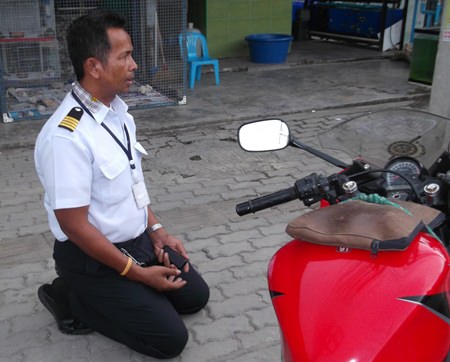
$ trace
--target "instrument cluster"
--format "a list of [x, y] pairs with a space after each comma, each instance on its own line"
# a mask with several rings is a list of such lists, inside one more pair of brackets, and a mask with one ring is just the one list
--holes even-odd
[[406, 200], [411, 191], [411, 187], [407, 180], [414, 185], [417, 186], [421, 184], [421, 177], [426, 171], [422, 165], [416, 160], [414, 158], [403, 156], [404, 157], [399, 157], [389, 161], [385, 168], [388, 171], [392, 171], [386, 173], [386, 189], [389, 197]]

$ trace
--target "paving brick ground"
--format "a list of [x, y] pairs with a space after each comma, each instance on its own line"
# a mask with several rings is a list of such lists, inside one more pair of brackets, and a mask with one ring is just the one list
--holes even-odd
[[[278, 70], [269, 69], [254, 76], [251, 71], [223, 73], [221, 87], [208, 84], [208, 76], [189, 95], [188, 106], [135, 112], [140, 138], [151, 155], [144, 162], [145, 175], [156, 213], [167, 228], [184, 240], [192, 261], [211, 286], [211, 299], [206, 309], [185, 319], [190, 335], [189, 343], [181, 356], [173, 360], [178, 362], [259, 361], [280, 361], [280, 338], [266, 283], [266, 271], [270, 256], [290, 238], [284, 233], [285, 224], [305, 209], [299, 202], [293, 202], [276, 208], [240, 218], [234, 213], [235, 204], [246, 199], [293, 185], [295, 180], [312, 172], [332, 173], [335, 168], [300, 150], [288, 149], [274, 153], [244, 153], [236, 143], [236, 131], [243, 120], [282, 115], [289, 123], [293, 132], [306, 143], [317, 144], [317, 134], [352, 114], [394, 105], [425, 106], [428, 89], [407, 83], [408, 67], [385, 59], [363, 61], [358, 68], [372, 74], [370, 79], [350, 82], [351, 67], [334, 64]], [[38, 286], [51, 280], [55, 276], [51, 250], [53, 242], [42, 205], [42, 189], [34, 172], [33, 153], [34, 141], [42, 121], [0, 124], [0, 361], [26, 362], [81, 361], [152, 361], [96, 333], [86, 336], [69, 336], [59, 333], [50, 315], [39, 302], [36, 293]], [[321, 85], [315, 84], [312, 75], [322, 71]], [[391, 74], [396, 79], [380, 80], [380, 74]], [[303, 98], [295, 102], [292, 95], [302, 91]], [[334, 74], [343, 82], [340, 88]], [[309, 92], [298, 84], [309, 85]]]

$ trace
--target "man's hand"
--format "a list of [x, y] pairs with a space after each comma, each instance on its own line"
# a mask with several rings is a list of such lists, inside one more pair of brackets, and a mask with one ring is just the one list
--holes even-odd
[[[181, 256], [187, 260], [189, 260], [189, 256], [187, 254], [182, 242], [177, 238], [170, 234], [162, 227], [148, 234], [152, 242], [154, 249], [154, 253], [157, 257], [159, 262], [164, 265], [172, 267], [171, 263], [167, 263], [168, 258], [168, 254], [163, 250], [164, 246], [167, 246], [179, 253]], [[149, 206], [148, 208], [148, 225], [154, 225], [159, 223], [153, 212]], [[189, 271], [189, 263], [186, 263], [183, 268], [184, 273]]]
[[[182, 288], [186, 283], [186, 281], [178, 277], [181, 272], [177, 269], [173, 267], [161, 266], [150, 266], [152, 267], [140, 268], [141, 267], [132, 268], [132, 270], [139, 273], [139, 281], [161, 292], [174, 290]], [[139, 268], [139, 271], [135, 270]]]
[[[176, 252], [178, 252], [181, 256], [187, 260], [189, 259], [182, 242], [177, 238], [167, 233], [164, 229], [160, 229], [150, 234], [152, 240], [154, 248], [154, 252], [157, 257], [159, 262], [164, 265], [169, 267], [174, 265], [170, 264], [170, 259], [168, 253], [163, 250], [164, 246], [168, 246]], [[189, 263], [186, 263], [183, 268], [184, 273], [189, 271]]]

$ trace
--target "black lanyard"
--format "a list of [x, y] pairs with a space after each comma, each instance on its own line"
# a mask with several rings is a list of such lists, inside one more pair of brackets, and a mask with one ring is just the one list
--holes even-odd
[[[125, 124], [124, 123], [124, 128], [127, 141], [127, 149], [112, 131], [111, 131], [109, 127], [107, 127], [102, 121], [101, 125], [111, 136], [126, 154], [129, 160], [130, 165], [131, 169], [135, 169], [135, 165], [132, 156], [130, 143], [130, 139], [128, 130]], [[72, 96], [83, 109], [90, 116], [95, 120], [95, 118], [91, 112], [81, 100], [75, 93], [72, 89]]]

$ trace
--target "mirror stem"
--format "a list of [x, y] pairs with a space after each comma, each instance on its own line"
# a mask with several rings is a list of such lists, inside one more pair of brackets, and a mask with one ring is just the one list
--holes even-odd
[[290, 143], [290, 144], [296, 147], [304, 150], [330, 163], [339, 168], [344, 169], [348, 167], [349, 167], [349, 165], [333, 157], [313, 148], [306, 145], [297, 140], [291, 138]]

